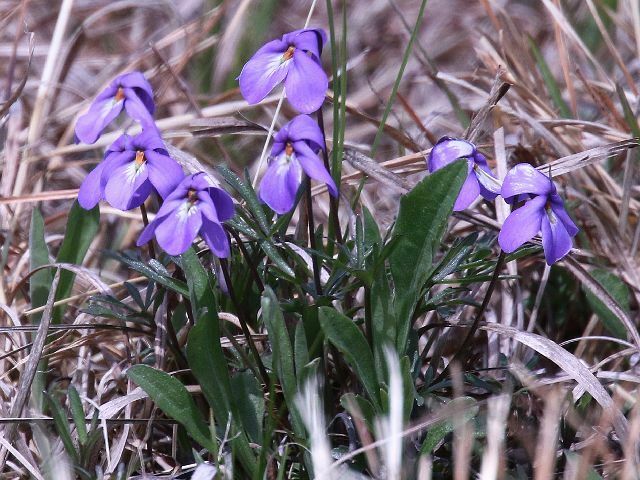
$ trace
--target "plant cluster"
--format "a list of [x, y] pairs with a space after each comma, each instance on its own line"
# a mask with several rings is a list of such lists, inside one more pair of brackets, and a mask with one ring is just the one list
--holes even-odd
[[[41, 478], [30, 452], [37, 451], [50, 478], [147, 478], [155, 474], [200, 479], [382, 479], [419, 478], [548, 479], [561, 474], [570, 479], [618, 475], [634, 478], [640, 423], [635, 397], [620, 385], [640, 383], [635, 371], [640, 338], [633, 313], [640, 295], [626, 287], [635, 277], [633, 254], [623, 254], [614, 268], [603, 259], [601, 236], [613, 229], [626, 239], [626, 222], [638, 221], [632, 161], [640, 130], [621, 86], [616, 89], [625, 116], [616, 119], [618, 131], [579, 119], [535, 121], [530, 112], [559, 110], [566, 118], [572, 114], [534, 42], [529, 46], [552, 100], [543, 105], [518, 58], [502, 44], [506, 62], [491, 63], [500, 48], [485, 56], [493, 86], [481, 105], [463, 108], [435, 71], [417, 36], [427, 1], [421, 0], [414, 30], [397, 11], [410, 37], [381, 119], [347, 102], [347, 77], [360, 59], [347, 57], [347, 1], [343, 5], [343, 38], [337, 38], [331, 1], [326, 2], [330, 29], [303, 27], [245, 53], [229, 74], [232, 95], [243, 96], [242, 109], [275, 107], [269, 129], [244, 117], [209, 119], [184, 87], [195, 116], [188, 135], [214, 133], [202, 143], [227, 157], [215, 167], [201, 155], [192, 155], [163, 127], [161, 82], [137, 63], [119, 72], [75, 121], [75, 152], [99, 150], [102, 160], [87, 173], [84, 166], [89, 155], [77, 155], [80, 188], [53, 262], [40, 209], [33, 209], [26, 251], [30, 273], [13, 284], [5, 311], [17, 325], [11, 303], [24, 296], [33, 320], [30, 353], [0, 377], [0, 394], [19, 392], [5, 410], [8, 422], [0, 437], [0, 467]], [[459, 131], [445, 122], [438, 141], [397, 89], [413, 54], [445, 95], [463, 128]], [[135, 226], [126, 236], [127, 250], [107, 244], [94, 258], [104, 272], [81, 267], [98, 231], [116, 232], [124, 224]], [[501, 115], [517, 117], [518, 127], [545, 146], [533, 153], [506, 137]], [[426, 150], [402, 128], [388, 121], [397, 99], [432, 147]], [[393, 219], [389, 223], [367, 207], [366, 194], [372, 183], [380, 186]], [[87, 365], [82, 389], [74, 371], [59, 369], [74, 347], [81, 348]], [[577, 129], [597, 131], [609, 142], [578, 154]], [[364, 144], [349, 140], [355, 117], [378, 129]], [[618, 230], [592, 210], [587, 220], [579, 207], [613, 210], [606, 200], [620, 208]], [[399, 157], [382, 163], [376, 155], [385, 134], [400, 148]], [[616, 154], [627, 151], [622, 190], [615, 191]], [[503, 42], [520, 37], [500, 13], [493, 21], [505, 24]], [[233, 133], [239, 148], [226, 149], [217, 132]], [[63, 324], [75, 300], [82, 304], [73, 323]], [[505, 114], [497, 107], [503, 98], [521, 103]], [[175, 63], [154, 50], [176, 81]], [[100, 340], [89, 346], [86, 336], [67, 334], [85, 329]], [[609, 193], [590, 200], [584, 193], [604, 186]], [[72, 297], [73, 284], [96, 287]], [[243, 170], [238, 156], [260, 159]], [[487, 144], [489, 115], [498, 127]], [[108, 286], [102, 281], [115, 271], [121, 281]], [[1, 362], [24, 351], [19, 347], [0, 356]], [[606, 340], [602, 353], [585, 343]], [[265, 138], [260, 158], [253, 138]], [[331, 70], [322, 62], [331, 47]]]

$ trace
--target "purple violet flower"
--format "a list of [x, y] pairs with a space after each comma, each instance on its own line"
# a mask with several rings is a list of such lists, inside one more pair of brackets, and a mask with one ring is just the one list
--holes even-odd
[[528, 164], [518, 164], [509, 171], [504, 180], [501, 193], [507, 202], [525, 199], [525, 204], [515, 210], [506, 218], [498, 237], [499, 244], [505, 253], [511, 253], [540, 232], [542, 233], [542, 242], [547, 264], [551, 265], [566, 256], [572, 247], [572, 238], [577, 234], [579, 230], [566, 212], [561, 198], [557, 192], [552, 180]]
[[238, 78], [241, 92], [248, 103], [255, 104], [261, 101], [272, 91], [275, 86], [284, 81], [287, 98], [294, 108], [302, 113], [311, 113], [317, 110], [322, 106], [328, 86], [328, 78], [322, 67], [320, 58], [323, 47], [327, 40], [326, 33], [321, 29], [304, 29], [285, 34], [282, 39], [270, 41], [257, 51], [253, 56], [244, 66]]
[[499, 181], [493, 174], [487, 164], [486, 157], [477, 151], [476, 146], [465, 140], [448, 137], [443, 137], [433, 147], [428, 158], [428, 166], [430, 173], [438, 170], [460, 158], [466, 158], [468, 163], [468, 175], [455, 202], [453, 210], [460, 211], [468, 208], [475, 199], [480, 195], [487, 200], [494, 200], [500, 193], [501, 186]]
[[106, 89], [97, 96], [86, 113], [78, 118], [75, 129], [76, 137], [81, 141], [88, 144], [94, 144], [107, 125], [112, 121], [124, 110], [134, 119], [146, 126], [153, 122], [153, 115], [155, 108], [151, 86], [141, 72], [132, 72], [116, 77]]
[[230, 247], [227, 235], [221, 223], [233, 217], [235, 209], [233, 201], [227, 192], [210, 184], [202, 171], [185, 177], [175, 189], [164, 201], [155, 218], [142, 232], [137, 242], [138, 247], [145, 244], [155, 235], [159, 245], [170, 255], [178, 255], [184, 253], [191, 245], [198, 234], [202, 237], [215, 255], [220, 258], [227, 258], [230, 253]]
[[324, 137], [318, 125], [312, 118], [306, 115], [299, 115], [283, 126], [275, 136], [269, 165], [260, 183], [259, 196], [272, 209], [279, 214], [283, 214], [289, 211], [293, 207], [298, 189], [302, 181], [302, 175], [303, 171], [311, 178], [326, 184], [331, 195], [337, 197], [337, 188], [331, 176], [317, 155], [317, 151], [325, 149]]
[[90, 209], [103, 199], [116, 208], [124, 211], [140, 206], [154, 190], [163, 198], [168, 196], [184, 177], [181, 166], [170, 157], [157, 130], [150, 128], [133, 137], [125, 134], [119, 137], [107, 150], [103, 161], [87, 175], [80, 187], [78, 201], [83, 208]]

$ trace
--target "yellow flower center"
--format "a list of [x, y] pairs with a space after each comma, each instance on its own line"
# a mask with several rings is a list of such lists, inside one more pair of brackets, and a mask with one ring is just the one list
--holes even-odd
[[293, 155], [294, 151], [294, 149], [291, 143], [289, 142], [287, 142], [285, 148], [285, 153], [287, 157], [289, 157]]
[[144, 151], [138, 151], [140, 150], [136, 151], [135, 162], [136, 168], [140, 168], [145, 162], [146, 161]]
[[193, 189], [189, 189], [187, 193], [187, 199], [189, 203], [194, 204], [198, 201], [197, 192], [197, 191]]
[[115, 97], [115, 101], [118, 102], [124, 99], [125, 97], [125, 95], [123, 87], [119, 87], [116, 93]]
[[291, 59], [293, 56], [295, 49], [295, 47], [291, 46], [290, 45], [283, 55], [282, 60], [283, 62]]

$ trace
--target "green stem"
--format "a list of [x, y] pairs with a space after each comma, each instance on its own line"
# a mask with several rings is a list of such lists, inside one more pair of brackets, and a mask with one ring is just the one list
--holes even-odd
[[390, 97], [385, 109], [379, 126], [369, 155], [371, 158], [375, 158], [375, 154], [387, 119], [390, 112], [407, 64], [410, 56], [413, 44], [416, 38], [419, 27], [422, 20], [427, 1], [428, 0], [422, 0], [421, 6], [417, 17], [415, 26], [412, 33], [408, 44], [405, 50], [401, 66], [393, 86]]
[[320, 275], [320, 271], [321, 267], [317, 252], [313, 211], [311, 192], [311, 185], [309, 177], [305, 178], [306, 201], [308, 228], [310, 247], [312, 251], [311, 253], [312, 259], [313, 273], [316, 292], [317, 296], [323, 296]]
[[[144, 226], [146, 228], [149, 224], [148, 216], [144, 202], [140, 205], [140, 209]], [[153, 242], [153, 238], [148, 244], [149, 254], [151, 259], [156, 259], [156, 256], [154, 247]]]
[[[339, 197], [334, 197], [330, 195], [330, 210], [329, 214], [332, 227], [329, 232], [329, 239], [335, 238], [338, 243], [342, 244], [343, 242], [338, 214], [339, 202]], [[329, 164], [326, 141], [326, 137], [322, 110], [321, 109], [317, 111], [317, 121], [323, 136], [324, 147], [322, 151], [324, 164], [327, 170], [331, 175], [331, 170]], [[336, 182], [336, 187], [339, 194], [340, 186], [340, 181]]]
[[455, 362], [460, 363], [464, 363], [469, 352], [468, 346], [476, 332], [481, 318], [486, 310], [496, 285], [498, 281], [500, 272], [505, 263], [506, 255], [504, 251], [501, 251], [497, 261], [493, 275], [482, 303], [464, 340], [457, 352], [434, 383], [436, 383], [446, 377], [450, 365]]
[[234, 305], [243, 334], [248, 345], [254, 357], [264, 384], [268, 389], [270, 384], [270, 379], [264, 365], [251, 336], [243, 309], [236, 296], [233, 287], [229, 271], [229, 265], [227, 260], [221, 258], [220, 261], [223, 274], [231, 300]]
[[249, 266], [251, 272], [255, 283], [258, 288], [261, 294], [264, 290], [264, 285], [259, 275], [259, 273], [253, 260], [250, 256], [239, 235], [234, 229], [225, 226], [226, 231], [231, 234], [235, 240], [242, 254], [246, 261]]

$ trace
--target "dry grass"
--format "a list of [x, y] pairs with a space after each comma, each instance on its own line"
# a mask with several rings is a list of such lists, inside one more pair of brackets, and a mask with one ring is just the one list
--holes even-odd
[[[546, 170], [549, 164], [570, 203], [572, 214], [583, 232], [572, 256], [549, 275], [540, 256], [508, 264], [505, 271], [514, 278], [498, 284], [484, 320], [488, 322], [472, 347], [479, 368], [500, 368], [506, 358], [512, 373], [530, 388], [529, 401], [515, 395], [508, 411], [502, 396], [478, 404], [489, 412], [489, 439], [481, 466], [482, 478], [504, 478], [504, 466], [531, 462], [536, 478], [584, 478], [591, 465], [610, 477], [634, 478], [639, 428], [637, 354], [640, 338], [637, 332], [640, 299], [638, 155], [635, 148], [636, 116], [625, 118], [622, 96], [635, 114], [639, 103], [640, 14], [637, 1], [620, 0], [614, 11], [603, 1], [431, 0], [373, 163], [361, 159], [343, 163], [343, 181], [345, 198], [353, 198], [361, 178], [368, 178], [360, 199], [383, 227], [392, 224], [400, 194], [425, 174], [424, 154], [441, 135], [464, 135], [459, 115], [470, 117], [486, 105], [497, 74], [511, 88], [476, 126], [477, 141], [501, 176], [515, 162], [527, 161]], [[95, 410], [106, 429], [89, 464], [109, 474], [139, 458], [149, 473], [179, 472], [173, 422], [160, 420], [149, 401], [122, 373], [153, 345], [157, 333], [143, 326], [95, 318], [80, 311], [89, 294], [109, 288], [117, 298], [131, 303], [124, 281], [140, 281], [100, 251], [131, 249], [142, 224], [137, 214], [103, 208], [101, 225], [78, 277], [63, 323], [48, 330], [48, 342], [38, 349], [44, 331], [31, 324], [35, 312], [28, 297], [30, 211], [36, 206], [42, 209], [50, 252], [58, 251], [70, 202], [88, 168], [101, 159], [102, 150], [116, 135], [106, 135], [94, 146], [73, 144], [73, 123], [95, 94], [119, 72], [142, 69], [157, 91], [158, 126], [174, 146], [209, 169], [224, 162], [236, 171], [257, 166], [264, 134], [260, 128], [248, 135], [202, 134], [202, 118], [245, 117], [268, 128], [280, 96], [274, 94], [256, 108], [244, 103], [233, 83], [243, 61], [262, 41], [305, 24], [309, 1], [266, 2], [185, 0], [178, 2], [105, 2], [0, 1], [0, 81], [2, 85], [0, 215], [3, 274], [0, 278], [0, 458], [2, 477], [65, 478], [61, 444], [45, 423], [31, 421], [40, 414], [27, 401], [29, 389], [28, 373], [41, 357], [48, 359], [50, 389], [62, 392], [74, 384], [89, 419]], [[347, 3], [349, 63], [346, 146], [367, 155], [393, 84], [419, 3], [415, 0], [355, 0]], [[479, 225], [491, 234], [506, 210], [479, 203], [470, 213], [452, 220], [450, 241]], [[585, 288], [610, 305], [624, 325], [628, 341], [615, 339], [583, 304]], [[623, 279], [630, 292], [630, 311], [619, 308], [590, 274], [597, 267]], [[453, 354], [460, 328], [445, 329], [425, 356]], [[603, 417], [575, 411], [573, 400], [587, 391], [605, 408]], [[456, 460], [470, 458], [471, 434], [461, 425], [455, 431]], [[323, 188], [316, 186], [318, 221], [326, 221], [330, 204]], [[556, 83], [557, 94], [545, 79], [530, 43], [541, 52]], [[531, 348], [550, 358], [531, 373], [521, 366], [531, 358]], [[325, 3], [319, 1], [310, 24], [327, 28]], [[564, 444], [559, 417], [579, 431], [573, 441]], [[432, 418], [414, 420], [406, 435], [423, 430], [440, 414], [435, 409]], [[558, 452], [563, 449], [581, 453], [558, 471]], [[556, 346], [566, 341], [575, 363], [556, 356]], [[424, 458], [420, 478], [430, 478], [431, 459]], [[457, 478], [467, 478], [471, 464], [457, 465]], [[487, 286], [480, 284], [471, 293], [481, 302]], [[461, 309], [454, 318], [471, 321], [472, 311]], [[341, 218], [345, 226], [354, 213], [343, 207]], [[279, 122], [293, 114], [285, 102]], [[168, 358], [166, 371], [178, 370], [177, 364]], [[556, 292], [557, 285], [571, 285], [571, 291]], [[462, 110], [455, 112], [450, 98], [455, 98]], [[610, 426], [627, 442], [619, 444]], [[495, 379], [504, 380], [506, 373], [498, 369]], [[327, 133], [333, 129], [326, 113]], [[528, 338], [512, 332], [532, 332]], [[45, 466], [44, 458], [59, 459]], [[627, 420], [621, 415], [633, 406]]]

